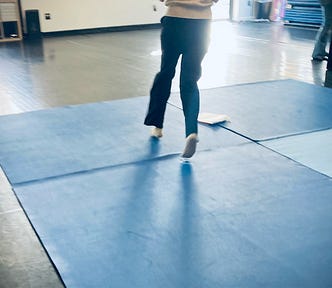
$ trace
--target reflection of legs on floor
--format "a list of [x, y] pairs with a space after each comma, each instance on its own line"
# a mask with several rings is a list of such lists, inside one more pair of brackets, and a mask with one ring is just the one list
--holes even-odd
[[312, 55], [313, 60], [320, 61], [327, 60], [327, 55], [329, 54], [325, 51], [327, 43], [328, 30], [326, 26], [325, 25], [322, 29], [321, 27], [316, 38], [316, 42]]
[[325, 50], [328, 43], [331, 39], [332, 27], [332, 4], [327, 4], [329, 5], [325, 5], [322, 7], [324, 14], [324, 23], [322, 27], [320, 29], [316, 37], [316, 41], [314, 49], [312, 55], [313, 60], [321, 61], [326, 60], [328, 60], [328, 52]]

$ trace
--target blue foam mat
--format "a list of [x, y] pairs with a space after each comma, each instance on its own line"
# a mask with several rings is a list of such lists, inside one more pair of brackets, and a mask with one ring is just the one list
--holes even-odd
[[332, 129], [300, 135], [293, 136], [262, 142], [262, 146], [263, 145], [270, 148], [298, 162], [319, 172], [332, 177]]
[[[162, 145], [155, 143], [149, 138], [150, 128], [142, 125], [147, 108], [148, 97], [138, 97], [130, 99], [65, 107], [0, 117], [0, 162], [7, 176], [12, 184], [58, 176], [111, 166], [123, 164], [171, 154], [178, 154], [183, 150], [185, 137], [182, 111], [169, 105], [166, 114], [164, 137], [160, 141]], [[197, 150], [204, 150], [222, 146], [236, 145], [247, 141], [223, 129], [200, 126], [200, 143]]]
[[[233, 122], [222, 125], [237, 133], [249, 138], [254, 141], [272, 139], [278, 137], [332, 128], [332, 93], [330, 88], [323, 87], [293, 80], [279, 80], [277, 81], [271, 81], [237, 85], [205, 90], [201, 90], [201, 112], [206, 112], [222, 114], [227, 114]], [[178, 94], [174, 94], [169, 101], [175, 105], [181, 107]]]
[[198, 153], [191, 164], [181, 164], [177, 157], [160, 158], [92, 172], [16, 186], [14, 190], [67, 287], [160, 287], [165, 288], [202, 287], [206, 288], [223, 287], [330, 287], [332, 283], [332, 186], [331, 179], [309, 169], [256, 144], [246, 144], [237, 146]]

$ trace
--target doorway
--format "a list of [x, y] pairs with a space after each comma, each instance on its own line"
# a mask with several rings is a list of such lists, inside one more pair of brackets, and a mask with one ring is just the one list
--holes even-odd
[[219, 2], [212, 6], [213, 20], [226, 20], [230, 19], [230, 1], [232, 0], [220, 0]]

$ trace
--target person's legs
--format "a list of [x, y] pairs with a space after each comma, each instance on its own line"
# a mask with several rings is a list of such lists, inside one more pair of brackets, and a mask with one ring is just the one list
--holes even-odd
[[189, 22], [188, 26], [186, 46], [183, 51], [181, 64], [180, 85], [180, 90], [181, 98], [185, 120], [185, 129], [186, 137], [193, 133], [197, 134], [198, 130], [197, 120], [199, 112], [199, 91], [197, 83], [201, 76], [201, 63], [206, 53], [208, 45], [209, 21], [203, 20], [194, 20]]
[[186, 144], [182, 156], [184, 158], [188, 158], [192, 157], [196, 150], [196, 145], [198, 140], [197, 136], [198, 132], [198, 127], [197, 120], [199, 112], [199, 91], [197, 83], [201, 75], [201, 62], [203, 58], [205, 53], [196, 51], [193, 51], [189, 53], [184, 53], [182, 56], [181, 68], [180, 83], [181, 99], [182, 101], [183, 111], [185, 118], [185, 126]]
[[168, 17], [164, 17], [162, 21], [163, 28], [161, 34], [161, 45], [162, 49], [161, 66], [160, 71], [155, 77], [150, 93], [150, 101], [147, 114], [145, 119], [144, 124], [150, 126], [155, 126], [158, 128], [163, 128], [164, 117], [167, 103], [170, 95], [172, 80], [174, 78], [176, 66], [180, 55], [180, 50], [177, 44], [177, 32], [175, 19], [172, 19]]
[[192, 52], [194, 53], [187, 53], [182, 55], [180, 82], [181, 98], [185, 120], [185, 131], [186, 137], [193, 133], [197, 134], [198, 130], [197, 125], [197, 120], [199, 112], [199, 91], [197, 83], [201, 75], [201, 62], [203, 57], [202, 53]]
[[327, 4], [329, 5], [324, 5], [324, 7], [322, 7], [324, 14], [324, 23], [322, 27], [320, 29], [316, 37], [316, 40], [314, 48], [312, 55], [313, 59], [321, 60], [326, 56], [327, 56], [326, 48], [327, 44], [331, 39], [332, 27], [332, 4]]
[[180, 92], [184, 115], [185, 117], [185, 124], [186, 144], [183, 152], [181, 156], [184, 158], [188, 158], [192, 157], [196, 150], [196, 146], [198, 139], [198, 127], [197, 120], [199, 112], [199, 103], [200, 99], [199, 95], [199, 91], [197, 83], [201, 76], [201, 63], [207, 51], [208, 43], [210, 22], [206, 20], [189, 20], [188, 22], [184, 48], [182, 56], [180, 80]]

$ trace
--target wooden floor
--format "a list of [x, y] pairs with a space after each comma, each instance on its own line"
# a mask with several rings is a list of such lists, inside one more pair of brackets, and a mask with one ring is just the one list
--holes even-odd
[[[148, 95], [152, 80], [159, 67], [160, 59], [159, 29], [150, 30], [45, 38], [39, 41], [27, 41], [23, 43], [9, 43], [0, 45], [1, 66], [0, 71], [0, 114], [8, 114], [65, 105]], [[289, 27], [285, 27], [281, 24], [261, 23], [231, 23], [227, 21], [214, 22], [210, 50], [204, 61], [202, 78], [199, 87], [204, 88], [259, 81], [290, 78], [322, 85], [325, 75], [326, 63], [311, 63], [311, 54], [317, 30]], [[174, 80], [174, 89], [177, 89], [178, 82]]]
[[[72, 104], [77, 104], [148, 95], [151, 83], [160, 63], [159, 29], [56, 37], [49, 37], [39, 40], [0, 44], [0, 115], [18, 113]], [[260, 81], [290, 78], [323, 86], [327, 62], [311, 62], [311, 55], [317, 30], [283, 26], [281, 23], [256, 23], [252, 22], [234, 23], [221, 21], [213, 23], [210, 50], [203, 62], [203, 75], [199, 83], [200, 89]], [[0, 287], [62, 287], [63, 285], [15, 197], [4, 174], [0, 172]], [[173, 91], [178, 90], [178, 74], [174, 82]]]

